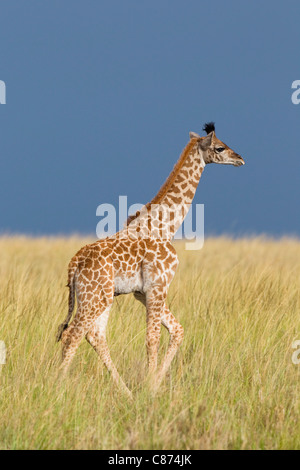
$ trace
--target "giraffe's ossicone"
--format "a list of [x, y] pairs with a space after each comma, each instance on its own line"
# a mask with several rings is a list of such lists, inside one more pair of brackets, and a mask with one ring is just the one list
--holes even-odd
[[[152, 383], [157, 387], [167, 371], [184, 335], [183, 328], [167, 307], [166, 300], [168, 289], [178, 265], [178, 259], [171, 240], [183, 221], [192, 201], [205, 165], [209, 163], [229, 164], [239, 166], [245, 164], [241, 157], [216, 137], [213, 122], [205, 125], [206, 137], [201, 137], [195, 133], [190, 133], [190, 140], [168, 178], [155, 197], [138, 212], [129, 218], [124, 229], [112, 236], [83, 247], [70, 261], [68, 274], [69, 300], [69, 312], [65, 321], [59, 328], [57, 340], [62, 340], [62, 370], [66, 371], [83, 337], [89, 342], [101, 358], [117, 384], [130, 396], [132, 395], [119, 375], [111, 359], [106, 339], [106, 327], [114, 297], [123, 294], [133, 293], [136, 299], [145, 304], [147, 325], [146, 342], [148, 358], [149, 373], [153, 379]], [[161, 325], [167, 328], [170, 335], [170, 342], [164, 360], [157, 373], [157, 359], [160, 336]], [[73, 321], [69, 326], [75, 303], [75, 292], [77, 299], [77, 310]]]

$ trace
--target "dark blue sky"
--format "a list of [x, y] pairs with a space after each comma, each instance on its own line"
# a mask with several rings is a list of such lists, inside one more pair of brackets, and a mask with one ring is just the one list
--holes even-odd
[[7, 83], [7, 105], [0, 105], [0, 231], [36, 234], [73, 233], [95, 233], [97, 221], [96, 208], [101, 202], [117, 204], [119, 195], [127, 195], [129, 204], [150, 200], [166, 178], [187, 142], [189, 130], [200, 132], [204, 121], [216, 120], [216, 135], [244, 157], [246, 165], [241, 168], [210, 165], [205, 169], [194, 202], [205, 204], [205, 233], [253, 234], [258, 233], [300, 235], [300, 162], [299, 137], [300, 107], [291, 103], [291, 82], [300, 79], [299, 55], [300, 37], [300, 0], [243, 2], [239, 0], [189, 1], [158, 1], [34, 0], [1, 2], [0, 31], [0, 79]]

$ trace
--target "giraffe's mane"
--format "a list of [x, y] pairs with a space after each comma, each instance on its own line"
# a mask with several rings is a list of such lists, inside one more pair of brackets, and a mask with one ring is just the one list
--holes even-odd
[[[165, 182], [161, 187], [159, 191], [155, 197], [151, 201], [146, 204], [146, 208], [148, 208], [152, 205], [157, 204], [161, 204], [164, 198], [172, 186], [183, 166], [186, 160], [195, 146], [197, 139], [193, 137], [186, 146], [182, 152], [179, 158], [172, 171]], [[140, 211], [138, 211], [134, 214], [129, 216], [126, 222], [126, 226], [127, 226], [140, 215]]]
[[213, 122], [208, 122], [210, 123], [206, 123], [203, 127], [203, 131], [204, 131], [208, 134], [214, 131], [215, 131], [215, 123]]

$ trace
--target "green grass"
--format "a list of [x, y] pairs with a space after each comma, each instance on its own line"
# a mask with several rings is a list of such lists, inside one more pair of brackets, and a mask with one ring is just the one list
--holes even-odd
[[[287, 239], [276, 241], [261, 238], [233, 240], [224, 238], [208, 239], [200, 252], [184, 251], [184, 244], [176, 244], [181, 264], [169, 291], [168, 302], [172, 311], [185, 328], [185, 339], [158, 394], [154, 398], [143, 384], [146, 372], [145, 315], [142, 305], [134, 300], [132, 295], [117, 297], [109, 319], [108, 338], [112, 357], [122, 377], [133, 392], [134, 402], [130, 403], [116, 391], [109, 375], [90, 346], [84, 340], [76, 355], [69, 374], [63, 381], [58, 380], [57, 370], [60, 360], [60, 344], [55, 343], [56, 329], [65, 317], [67, 310], [66, 268], [70, 258], [87, 240], [76, 238], [31, 239], [17, 237], [0, 239], [0, 339], [6, 342], [8, 353], [7, 364], [0, 367], [0, 449], [300, 449], [300, 410], [299, 385], [300, 366], [292, 363], [292, 342], [300, 338], [300, 241]], [[164, 330], [161, 341], [160, 361], [166, 351], [168, 336]]]

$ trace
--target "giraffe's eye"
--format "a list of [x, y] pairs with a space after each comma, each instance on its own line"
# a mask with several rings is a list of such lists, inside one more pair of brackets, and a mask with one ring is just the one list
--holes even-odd
[[217, 147], [219, 148], [215, 148], [215, 151], [218, 153], [220, 153], [224, 151], [225, 149], [225, 147]]

